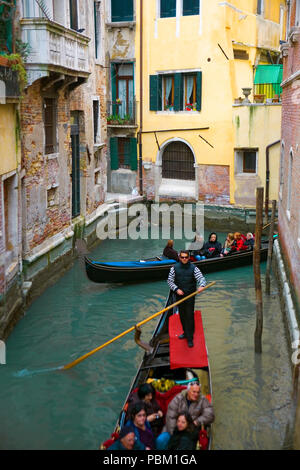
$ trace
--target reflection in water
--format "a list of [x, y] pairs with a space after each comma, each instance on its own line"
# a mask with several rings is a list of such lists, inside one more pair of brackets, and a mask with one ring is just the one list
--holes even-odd
[[[108, 346], [69, 371], [46, 371], [64, 365], [97, 347], [138, 322], [163, 308], [168, 291], [166, 281], [132, 285], [96, 285], [87, 280], [78, 263], [54, 286], [50, 288], [32, 305], [7, 342], [7, 365], [0, 368], [0, 423], [0, 449], [97, 449], [100, 442], [109, 437], [141, 360], [143, 353], [134, 343], [133, 333]], [[288, 446], [291, 409], [291, 372], [288, 365], [290, 361], [276, 287], [273, 281], [271, 298], [264, 300], [263, 355], [254, 354], [255, 296], [252, 267], [207, 275], [207, 281], [217, 280], [217, 284], [197, 298], [196, 305], [202, 312], [212, 372], [213, 397], [216, 414], [214, 429], [214, 449], [280, 449]], [[93, 259], [137, 259], [161, 252], [165, 241], [112, 241], [103, 242], [92, 255]], [[143, 339], [148, 341], [158, 320], [153, 320], [142, 327]], [[44, 371], [35, 374], [29, 372]]]

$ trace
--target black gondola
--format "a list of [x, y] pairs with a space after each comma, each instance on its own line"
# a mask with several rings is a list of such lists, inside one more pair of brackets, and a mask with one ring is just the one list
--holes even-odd
[[[176, 262], [172, 260], [159, 260], [153, 257], [153, 260], [130, 262], [118, 262], [110, 263], [94, 261], [85, 256], [85, 266], [87, 275], [90, 280], [97, 283], [124, 283], [155, 280], [166, 279], [171, 266]], [[221, 257], [201, 260], [193, 262], [201, 271], [204, 275], [209, 273], [250, 265], [253, 263], [253, 250], [248, 250]], [[261, 247], [261, 261], [267, 260], [268, 243], [264, 242]]]
[[[199, 364], [196, 368], [187, 366], [175, 368], [171, 369], [170, 358], [169, 317], [178, 312], [175, 306], [173, 313], [173, 309], [166, 311], [160, 318], [150, 342], [151, 351], [145, 353], [138, 371], [131, 385], [118, 420], [112, 435], [116, 438], [120, 430], [125, 424], [126, 413], [128, 400], [133, 391], [142, 384], [154, 379], [159, 380], [163, 379], [173, 381], [176, 383], [174, 392], [179, 393], [178, 389], [179, 383], [183, 388], [188, 382], [196, 380], [200, 382], [201, 386], [201, 392], [212, 404], [212, 388], [208, 354], [205, 342], [204, 333], [202, 327], [202, 341], [204, 341], [202, 348], [202, 353], [201, 358], [197, 359]], [[208, 425], [204, 431], [207, 438], [207, 450], [211, 449], [212, 441], [212, 425]], [[170, 292], [166, 305], [167, 306], [172, 304], [173, 293]], [[100, 449], [104, 450], [113, 442], [108, 440], [105, 445], [101, 444]], [[172, 392], [172, 388], [166, 392], [167, 393]], [[201, 312], [194, 312], [201, 316]], [[165, 393], [160, 393], [161, 398]]]

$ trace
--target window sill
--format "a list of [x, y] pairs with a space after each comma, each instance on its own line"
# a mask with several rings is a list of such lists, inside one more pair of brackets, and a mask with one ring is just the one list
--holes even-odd
[[255, 178], [259, 175], [257, 173], [247, 172], [242, 172], [240, 173], [236, 173], [235, 176], [237, 177], [246, 178], [250, 177]]
[[53, 153], [51, 154], [44, 154], [45, 159], [48, 160], [54, 159], [59, 157], [59, 153]]
[[123, 22], [107, 22], [106, 25], [108, 29], [109, 30], [115, 28], [128, 28], [133, 30], [134, 29], [136, 25], [136, 21], [125, 21]]
[[159, 111], [155, 112], [158, 114], [171, 115], [179, 115], [177, 114], [184, 115], [199, 115], [200, 111], [189, 111], [185, 110], [175, 111], [165, 110], [163, 111]]

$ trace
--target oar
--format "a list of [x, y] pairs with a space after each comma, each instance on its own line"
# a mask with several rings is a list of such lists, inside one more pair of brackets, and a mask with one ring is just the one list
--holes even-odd
[[[198, 289], [197, 291], [189, 295], [173, 304], [154, 314], [142, 321], [110, 340], [86, 354], [72, 362], [60, 368], [60, 370], [67, 370], [73, 367], [95, 353], [104, 348], [113, 342], [131, 332], [135, 330], [135, 328], [141, 326], [160, 315], [190, 298], [198, 294]], [[215, 281], [203, 288], [203, 291], [213, 286], [217, 282]]]

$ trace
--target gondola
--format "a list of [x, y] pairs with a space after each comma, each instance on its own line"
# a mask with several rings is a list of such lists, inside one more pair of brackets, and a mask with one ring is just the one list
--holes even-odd
[[[87, 277], [92, 281], [98, 283], [126, 283], [144, 281], [153, 281], [167, 278], [171, 266], [175, 264], [175, 260], [154, 258], [149, 260], [144, 260], [129, 262], [104, 262], [94, 261], [85, 256], [84, 260]], [[209, 273], [236, 268], [252, 264], [253, 260], [253, 250], [248, 250], [232, 254], [225, 257], [212, 258], [193, 262], [201, 271], [204, 275]], [[268, 242], [263, 242], [261, 246], [261, 261], [267, 260]]]
[[[207, 349], [205, 341], [202, 319], [200, 311], [195, 311], [195, 323], [194, 348], [189, 349], [186, 342], [178, 339], [179, 334], [181, 334], [182, 330], [177, 307], [167, 311], [161, 316], [149, 344], [151, 350], [144, 353], [144, 356], [137, 373], [131, 385], [111, 438], [100, 445], [100, 450], [106, 450], [118, 437], [118, 433], [125, 423], [128, 400], [131, 394], [142, 384], [147, 382], [152, 384], [156, 390], [156, 400], [160, 403], [162, 411], [167, 412], [167, 405], [174, 396], [186, 388], [189, 382], [198, 381], [201, 385], [201, 392], [212, 404], [212, 387], [210, 369]], [[204, 431], [206, 445], [202, 450], [207, 450], [211, 449], [212, 441], [212, 431], [213, 425], [211, 424], [201, 430]], [[157, 391], [156, 382], [164, 383], [170, 384], [170, 388], [163, 392]], [[165, 306], [171, 305], [174, 302], [173, 297], [174, 293], [170, 293]], [[197, 447], [199, 451], [201, 447], [198, 442]]]

